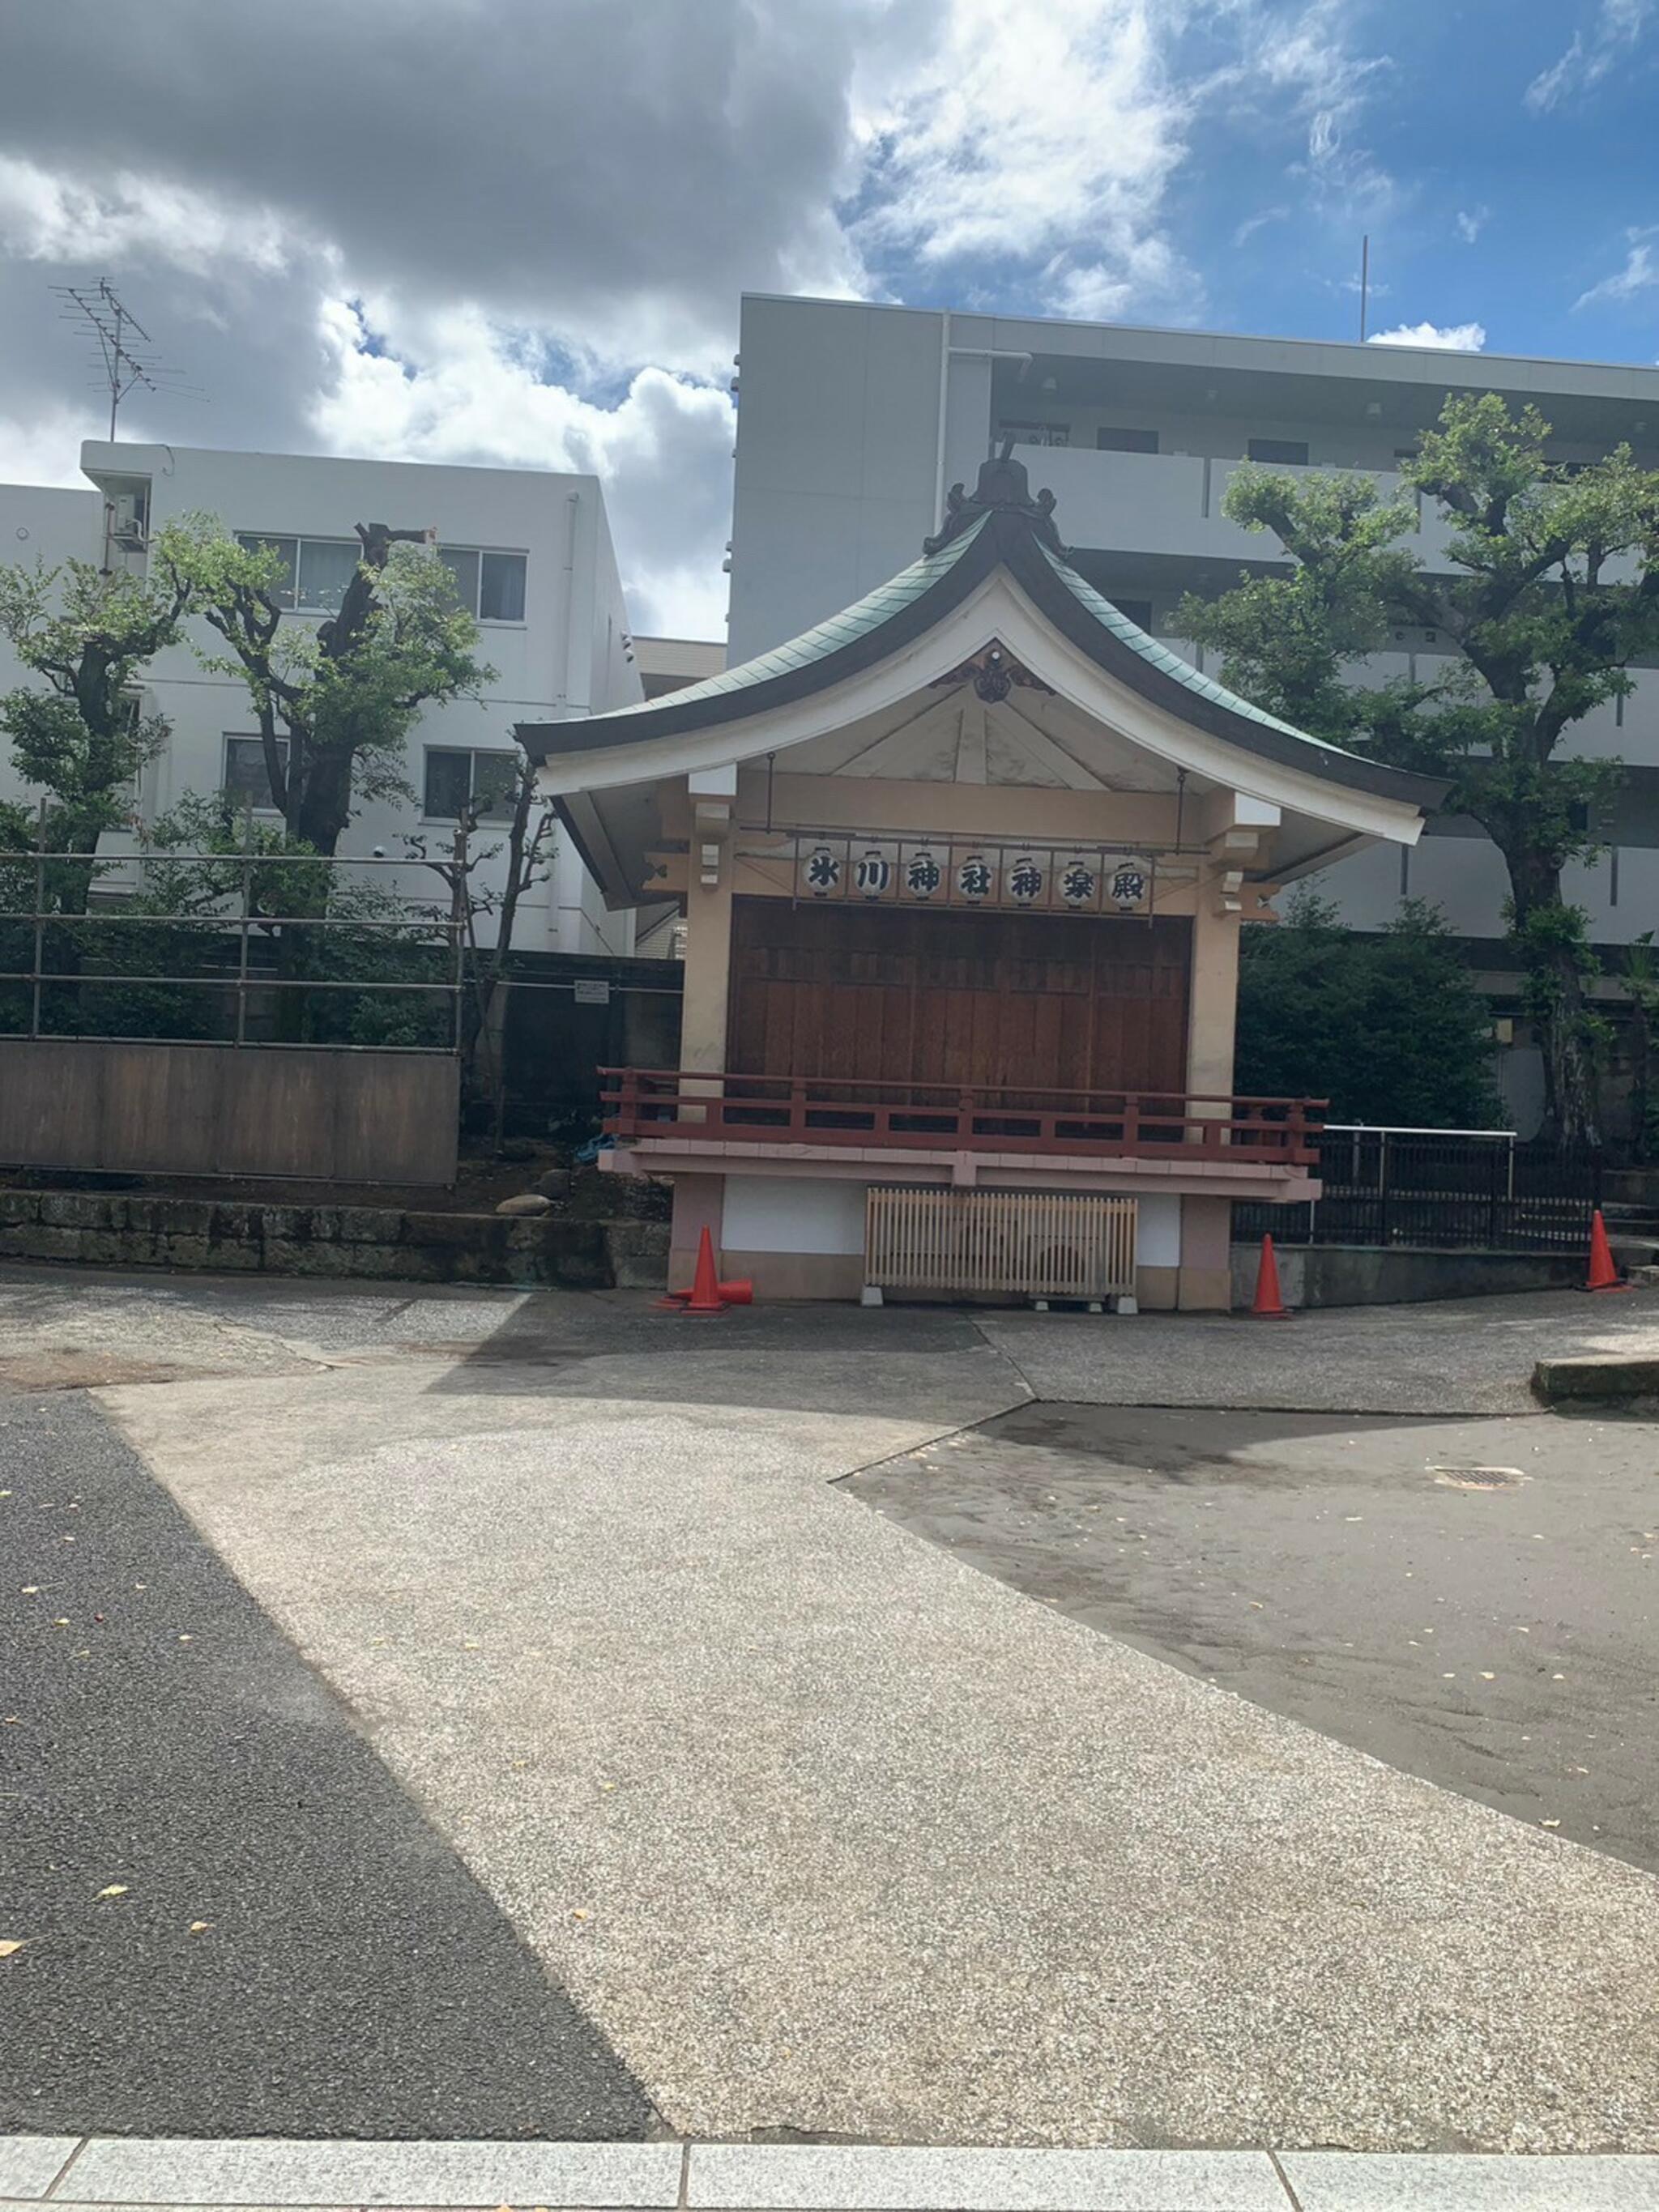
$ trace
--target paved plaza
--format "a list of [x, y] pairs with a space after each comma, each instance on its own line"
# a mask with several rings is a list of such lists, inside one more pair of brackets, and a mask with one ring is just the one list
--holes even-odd
[[[1246, 2154], [1278, 2197], [1193, 2195], [1193, 2204], [1279, 2203], [1294, 2157], [1532, 2153], [1481, 2172], [1547, 2178], [1540, 2155], [1596, 2153], [1583, 2185], [1649, 2186], [1659, 2137], [1651, 1790], [1610, 1751], [1567, 1759], [1573, 1731], [1651, 1735], [1650, 1707], [1612, 1656], [1656, 1653], [1642, 1532], [1659, 1528], [1659, 1431], [1533, 1412], [1524, 1382], [1539, 1352], [1653, 1346], [1659, 1297], [1533, 1299], [1249, 1322], [759, 1308], [700, 1325], [620, 1296], [380, 1291], [15, 1270], [0, 1282], [8, 1823], [19, 1836], [1, 1927], [0, 2127], [39, 2140], [104, 2137], [967, 2145]], [[1443, 1668], [1370, 1644], [1412, 1625], [1379, 1559], [1453, 1598], [1460, 1648]], [[1483, 1661], [1480, 1605], [1573, 1666]], [[1170, 2204], [1118, 2166], [1077, 2203]], [[1434, 1480], [1427, 1465], [1519, 1469], [1519, 1483], [1465, 1489]], [[1346, 1376], [1364, 1380], [1364, 1425], [1324, 1417]], [[823, 2169], [768, 2203], [839, 2204]], [[1242, 1593], [1197, 1604], [1200, 1553]], [[1290, 1409], [1169, 1425], [1206, 1402]], [[1303, 2207], [1343, 2203], [1307, 2166]]]

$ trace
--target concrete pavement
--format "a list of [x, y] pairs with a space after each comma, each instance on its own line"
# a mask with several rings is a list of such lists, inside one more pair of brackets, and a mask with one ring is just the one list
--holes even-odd
[[[1028, 1376], [1069, 1328], [908, 1314], [732, 1316], [706, 1327], [596, 1301], [514, 1298], [453, 1335], [447, 1303], [316, 1300], [281, 1312], [240, 1286], [222, 1310], [275, 1352], [185, 1382], [108, 1389], [98, 1401], [256, 1603], [347, 1708], [377, 1759], [676, 2134], [804, 2134], [914, 2142], [1581, 2151], [1659, 2150], [1659, 2027], [1650, 2003], [1654, 1879], [1404, 1774], [1025, 1599], [868, 1510], [837, 1480], [1023, 1404]], [[1204, 1388], [1207, 1334], [1175, 1320], [1094, 1325], [1093, 1362], [1161, 1362], [1185, 1341], [1187, 1388]], [[1320, 1324], [1347, 1316], [1297, 1322], [1304, 1391], [1323, 1387]], [[218, 2106], [217, 2132], [249, 2132], [232, 2095]], [[1218, 1339], [1213, 1389], [1227, 1388], [1231, 1339]]]
[[[1393, 1771], [1027, 1601], [868, 1512], [827, 1479], [925, 1442], [927, 1425], [883, 1416], [881, 1361], [873, 1349], [840, 1413], [787, 1413], [647, 1398], [571, 1396], [520, 1370], [480, 1395], [441, 1370], [371, 1368], [240, 1384], [234, 1453], [214, 1431], [218, 1383], [106, 1395], [127, 1434], [264, 1607], [360, 1715], [377, 1750], [648, 2092], [672, 2129], [708, 2136], [781, 2129], [906, 2141], [1659, 2148], [1659, 2027], [1650, 2010], [1653, 1881]], [[650, 1377], [660, 1393], [682, 1358], [670, 1339]]]
[[1509, 1417], [1462, 1422], [1034, 1404], [852, 1480], [855, 1494], [1027, 1595], [1408, 1771], [1659, 1873], [1659, 1509], [1655, 1429], [1641, 1423]]
[[528, 2144], [489, 2141], [410, 2142], [135, 2140], [0, 2136], [0, 2203], [98, 2204], [106, 2211], [264, 2205], [269, 2212], [345, 2212], [399, 2204], [506, 2212], [503, 2198], [542, 2208], [605, 2208], [613, 2212], [1659, 2212], [1659, 2160], [1638, 2157], [1502, 2159], [1466, 2155], [1400, 2156], [1218, 2151], [1053, 2151], [724, 2145], [701, 2142]]
[[1528, 1380], [1538, 1358], [1603, 1352], [1659, 1354], [1659, 1289], [1608, 1297], [1555, 1291], [1402, 1306], [1319, 1310], [1277, 1322], [1212, 1315], [1141, 1315], [1129, 1325], [1075, 1314], [986, 1313], [981, 1322], [987, 1340], [1016, 1365], [1035, 1396], [1060, 1402], [1449, 1415], [1535, 1413]]

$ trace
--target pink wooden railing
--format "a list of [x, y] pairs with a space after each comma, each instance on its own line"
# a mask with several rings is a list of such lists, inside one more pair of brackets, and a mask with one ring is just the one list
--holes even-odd
[[1314, 1166], [1327, 1102], [1307, 1099], [950, 1085], [625, 1068], [602, 1070], [607, 1131], [626, 1142], [695, 1132], [700, 1140], [840, 1145], [874, 1149], [1038, 1152], [1167, 1158], [1176, 1146], [1209, 1154], [1247, 1151], [1281, 1165]]

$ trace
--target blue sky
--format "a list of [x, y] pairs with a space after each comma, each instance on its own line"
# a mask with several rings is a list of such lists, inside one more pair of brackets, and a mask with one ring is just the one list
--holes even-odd
[[[1261, 9], [1255, 65], [1241, 70], [1240, 11], [1224, 7], [1167, 12], [1158, 79], [1182, 149], [1157, 191], [1156, 228], [1182, 268], [1180, 279], [1124, 299], [1109, 318], [1308, 337], [1357, 337], [1361, 240], [1370, 240], [1370, 330], [1479, 328], [1491, 352], [1654, 362], [1659, 356], [1659, 11], [1656, 0], [1399, 0], [1376, 5]], [[1055, 312], [1054, 275], [1046, 255], [928, 256], [877, 256], [881, 288], [915, 305], [990, 304], [1023, 312]], [[1270, 43], [1277, 32], [1293, 51], [1274, 62]]]
[[0, 118], [0, 478], [70, 483], [99, 408], [48, 288], [111, 276], [204, 400], [133, 396], [123, 432], [168, 441], [599, 473], [638, 627], [720, 635], [734, 421], [728, 386], [742, 291], [799, 292], [1304, 337], [1353, 337], [1361, 234], [1371, 236], [1371, 328], [1490, 352], [1659, 362], [1659, 0], [403, 0], [393, 13], [291, 0], [280, 10], [195, 0], [112, 11], [106, 0], [59, 0], [9, 16]]
[[[1358, 332], [1352, 293], [1360, 231], [1370, 229], [1374, 288], [1371, 325], [1480, 324], [1490, 351], [1651, 362], [1659, 355], [1659, 280], [1626, 296], [1577, 301], [1626, 269], [1636, 234], [1659, 222], [1659, 146], [1654, 129], [1659, 88], [1659, 19], [1639, 24], [1628, 45], [1614, 44], [1606, 73], [1586, 84], [1581, 64], [1550, 99], [1526, 95], [1571, 49], [1573, 27], [1593, 44], [1601, 9], [1519, 4], [1425, 5], [1419, 0], [1374, 14], [1380, 64], [1358, 128], [1384, 186], [1323, 213], [1279, 188], [1280, 152], [1231, 135], [1204, 153], [1194, 175], [1188, 216], [1218, 319], [1229, 328], [1348, 337]], [[1237, 244], [1237, 208], [1255, 214], [1284, 204], [1291, 213]]]

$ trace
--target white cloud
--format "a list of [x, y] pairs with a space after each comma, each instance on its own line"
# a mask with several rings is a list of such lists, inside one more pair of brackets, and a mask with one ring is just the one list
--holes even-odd
[[1195, 299], [1196, 283], [1161, 229], [1164, 188], [1185, 155], [1191, 102], [1170, 82], [1152, 15], [1142, 0], [1046, 0], [1041, 6], [1000, 0], [945, 0], [933, 47], [896, 70], [890, 53], [860, 74], [854, 123], [865, 147], [872, 204], [854, 224], [854, 236], [868, 253], [898, 246], [935, 264], [975, 257], [1042, 257], [1053, 303], [1071, 313], [1119, 313], [1129, 301]]
[[1487, 331], [1480, 323], [1474, 321], [1441, 327], [1426, 321], [1413, 325], [1401, 325], [1388, 331], [1371, 334], [1368, 341], [1370, 344], [1462, 352], [1479, 352], [1484, 349]]
[[1294, 172], [1328, 215], [1388, 190], [1363, 147], [1363, 113], [1382, 65], [1352, 52], [1351, 0], [403, 0], [396, 13], [291, 0], [281, 9], [170, 0], [163, 11], [56, 0], [13, 12], [0, 88], [0, 465], [33, 479], [74, 477], [72, 447], [97, 419], [71, 402], [86, 366], [53, 313], [48, 283], [111, 275], [209, 403], [191, 410], [136, 392], [121, 416], [125, 434], [277, 451], [326, 448], [507, 465], [591, 467], [601, 475], [637, 622], [720, 635], [732, 414], [725, 389], [741, 289], [878, 296], [927, 285], [934, 295], [1085, 317], [1196, 318], [1203, 291], [1180, 246], [1171, 188], [1217, 123], [1307, 149]]
[[138, 253], [151, 253], [184, 271], [204, 275], [228, 258], [265, 273], [280, 271], [288, 264], [279, 217], [270, 209], [246, 210], [222, 194], [210, 195], [185, 185], [118, 170], [105, 182], [78, 184], [27, 161], [0, 155], [0, 244], [21, 258], [47, 262], [119, 263]]
[[1316, 204], [1325, 210], [1376, 215], [1395, 198], [1394, 180], [1356, 135], [1367, 100], [1394, 65], [1389, 57], [1358, 55], [1351, 44], [1352, 11], [1346, 0], [1307, 0], [1296, 10], [1239, 0], [1243, 27], [1241, 61], [1234, 76], [1244, 100], [1257, 102], [1264, 91], [1287, 96], [1304, 133], [1305, 157], [1291, 164], [1289, 173], [1305, 180]]
[[1471, 210], [1460, 210], [1455, 216], [1455, 226], [1458, 234], [1465, 243], [1473, 246], [1490, 217], [1490, 210], [1483, 204]]
[[573, 470], [601, 478], [634, 622], [645, 635], [665, 629], [694, 635], [722, 636], [726, 597], [720, 554], [729, 527], [729, 464], [735, 413], [727, 392], [651, 367], [638, 371], [614, 405], [599, 405], [539, 377], [520, 335], [493, 327], [475, 307], [409, 313], [387, 298], [360, 308], [337, 298], [323, 304], [319, 324], [331, 373], [312, 419], [326, 447], [342, 453], [441, 464]]
[[1571, 95], [1588, 92], [1599, 84], [1639, 40], [1654, 10], [1656, 0], [1601, 0], [1588, 38], [1583, 31], [1576, 32], [1565, 52], [1532, 80], [1523, 94], [1524, 105], [1534, 114], [1545, 114]]
[[1644, 240], [1652, 234], [1651, 231], [1638, 231], [1626, 234], [1630, 241], [1624, 267], [1583, 292], [1574, 302], [1575, 310], [1600, 302], [1625, 302], [1659, 283], [1659, 267], [1655, 267], [1651, 248]]
[[1291, 211], [1287, 206], [1279, 205], [1267, 208], [1242, 221], [1234, 230], [1232, 240], [1235, 246], [1241, 246], [1262, 228], [1288, 219]]
[[[90, 406], [82, 409], [61, 405], [45, 408], [27, 421], [0, 414], [0, 481], [84, 490], [88, 487], [78, 465], [82, 441], [107, 434], [107, 422]], [[5, 548], [4, 557], [13, 558], [11, 548]]]

